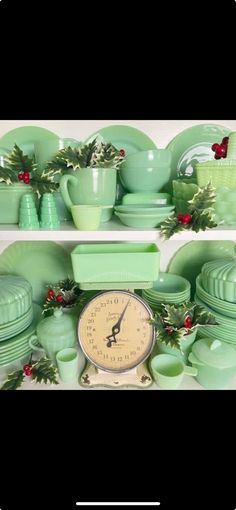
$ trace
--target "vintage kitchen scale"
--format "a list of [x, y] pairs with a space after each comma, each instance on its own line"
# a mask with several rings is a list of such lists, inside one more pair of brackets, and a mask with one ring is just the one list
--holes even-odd
[[75, 281], [79, 284], [80, 289], [84, 291], [95, 290], [99, 292], [85, 306], [80, 315], [78, 325], [78, 336], [81, 347], [89, 363], [80, 378], [81, 385], [85, 387], [102, 386], [114, 387], [127, 386], [147, 387], [152, 384], [152, 378], [145, 363], [153, 348], [155, 340], [154, 326], [149, 322], [153, 317], [152, 311], [144, 300], [138, 295], [134, 293], [133, 289], [151, 288], [158, 277], [160, 261], [160, 252], [155, 243], [109, 243], [107, 244], [78, 245], [72, 252], [72, 263]]
[[152, 379], [145, 362], [153, 348], [155, 340], [155, 333], [154, 326], [149, 322], [153, 317], [152, 311], [141, 297], [130, 290], [109, 290], [98, 293], [86, 304], [79, 318], [78, 327], [78, 336], [81, 347], [88, 361], [86, 368], [82, 374], [80, 382], [83, 387], [106, 386], [113, 387], [126, 386], [135, 386], [143, 388], [152, 385]]

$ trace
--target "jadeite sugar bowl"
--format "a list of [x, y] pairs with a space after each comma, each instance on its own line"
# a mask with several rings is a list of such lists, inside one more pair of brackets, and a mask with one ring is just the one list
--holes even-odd
[[222, 389], [228, 386], [236, 373], [236, 352], [235, 348], [226, 343], [209, 338], [203, 338], [193, 343], [192, 351], [189, 356], [189, 360], [194, 367], [198, 369], [197, 379], [200, 384], [207, 389]]
[[[74, 315], [64, 314], [62, 309], [55, 309], [54, 314], [51, 316], [41, 320], [37, 326], [36, 335], [33, 335], [28, 342], [33, 351], [42, 351], [56, 364], [56, 354], [61, 350], [67, 348], [74, 347], [77, 341], [76, 324], [76, 318]], [[40, 346], [36, 345], [35, 340], [37, 340]]]
[[203, 265], [201, 273], [201, 279], [202, 285], [206, 292], [213, 296], [225, 301], [236, 303], [236, 257], [228, 258], [220, 259], [208, 262]]

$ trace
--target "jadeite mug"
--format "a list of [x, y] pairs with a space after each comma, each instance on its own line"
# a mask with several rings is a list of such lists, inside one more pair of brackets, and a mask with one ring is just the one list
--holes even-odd
[[41, 170], [43, 170], [48, 162], [51, 161], [58, 151], [63, 149], [67, 147], [76, 148], [82, 144], [77, 140], [69, 138], [54, 139], [42, 142], [35, 143], [35, 158], [36, 162]]
[[97, 205], [104, 206], [106, 205], [111, 206], [115, 204], [116, 196], [117, 170], [113, 168], [89, 168], [82, 168], [73, 172], [73, 174], [68, 174], [61, 177], [60, 184], [60, 190], [64, 201], [69, 211], [73, 205]]
[[197, 368], [187, 366], [180, 360], [174, 356], [169, 354], [160, 354], [152, 358], [150, 365], [153, 376], [158, 385], [163, 389], [177, 389], [180, 385], [182, 381], [185, 374], [187, 375], [196, 376], [198, 372]]

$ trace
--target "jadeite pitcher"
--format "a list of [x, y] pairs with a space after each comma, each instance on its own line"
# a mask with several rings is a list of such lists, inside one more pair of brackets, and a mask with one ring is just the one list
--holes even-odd
[[64, 175], [60, 181], [60, 190], [64, 201], [69, 211], [73, 205], [94, 205], [113, 206], [115, 202], [116, 198], [117, 170], [113, 168], [91, 168], [84, 168], [74, 171], [73, 174]]

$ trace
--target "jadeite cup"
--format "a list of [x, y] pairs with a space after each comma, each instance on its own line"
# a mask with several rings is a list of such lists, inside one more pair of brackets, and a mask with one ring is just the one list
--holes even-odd
[[66, 383], [73, 382], [78, 382], [79, 371], [78, 356], [78, 351], [73, 348], [68, 348], [62, 350], [57, 353], [56, 358], [59, 374], [62, 381]]
[[196, 376], [198, 372], [197, 368], [187, 366], [180, 360], [174, 356], [169, 354], [160, 354], [154, 357], [153, 357], [150, 364], [153, 376], [158, 385], [163, 389], [177, 389], [180, 385], [182, 381], [185, 374], [187, 375]]
[[71, 211], [73, 219], [75, 225], [78, 230], [97, 230], [100, 224], [102, 211], [102, 207], [100, 206], [77, 205], [71, 207]]

